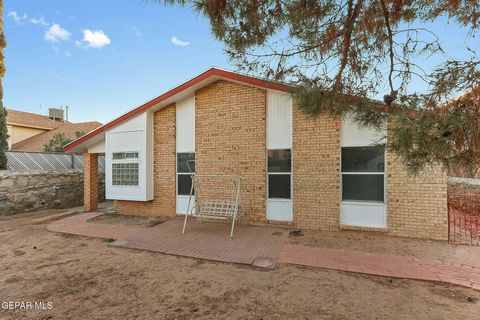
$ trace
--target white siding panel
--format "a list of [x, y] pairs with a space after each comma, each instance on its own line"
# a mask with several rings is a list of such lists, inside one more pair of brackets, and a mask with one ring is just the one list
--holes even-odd
[[343, 225], [363, 227], [378, 228], [387, 228], [386, 213], [386, 209], [384, 204], [364, 203], [353, 203], [343, 202], [341, 205], [341, 212], [340, 223]]
[[[188, 209], [189, 196], [181, 195], [176, 197], [176, 213], [179, 214], [186, 214]], [[193, 195], [190, 206], [191, 207], [194, 205], [195, 201], [195, 197]], [[193, 208], [193, 213], [195, 213], [195, 211]]]
[[382, 141], [386, 134], [386, 129], [380, 130], [360, 126], [359, 124], [353, 121], [351, 117], [347, 116], [342, 119], [341, 130], [341, 145], [346, 147], [348, 146], [352, 147], [357, 146], [365, 146], [377, 144]]
[[267, 95], [267, 149], [290, 149], [292, 146], [292, 99], [290, 94], [268, 90]]
[[283, 200], [271, 199], [267, 199], [267, 220], [284, 221], [292, 221], [293, 219], [292, 208], [292, 204], [291, 200]]
[[[129, 200], [143, 201], [152, 200], [153, 194], [153, 118], [151, 114], [147, 113], [142, 114], [106, 132], [105, 139], [106, 173], [106, 199]], [[130, 151], [139, 152], [139, 186], [112, 186], [112, 153], [117, 152], [127, 152]]]
[[195, 96], [191, 96], [181, 101], [176, 104], [176, 153], [187, 152], [195, 152]]

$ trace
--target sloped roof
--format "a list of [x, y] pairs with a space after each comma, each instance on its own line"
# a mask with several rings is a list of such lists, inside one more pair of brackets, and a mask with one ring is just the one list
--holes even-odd
[[155, 98], [137, 107], [78, 139], [68, 144], [64, 148], [65, 151], [78, 151], [85, 148], [84, 144], [93, 138], [98, 139], [99, 135], [123, 122], [136, 116], [151, 108], [160, 106], [165, 103], [170, 103], [173, 98], [177, 97], [184, 91], [194, 89], [199, 86], [206, 85], [210, 82], [222, 79], [235, 82], [266, 89], [270, 89], [285, 92], [289, 90], [290, 86], [280, 83], [266, 80], [216, 68], [212, 68], [183, 83]]
[[51, 120], [48, 116], [27, 112], [11, 109], [7, 109], [7, 116], [6, 120], [7, 124], [12, 125], [16, 125], [20, 126], [38, 128], [43, 129], [50, 130], [54, 129], [64, 124], [65, 122], [57, 120]]
[[75, 134], [78, 130], [79, 131], [86, 133], [91, 131], [101, 126], [103, 124], [95, 120], [90, 122], [72, 123], [65, 123], [57, 128], [50, 131], [46, 131], [16, 143], [11, 146], [11, 150], [22, 151], [35, 151], [37, 152], [44, 151], [44, 145], [48, 143], [52, 138], [54, 134], [59, 133], [63, 133], [67, 139], [75, 139], [77, 138]]

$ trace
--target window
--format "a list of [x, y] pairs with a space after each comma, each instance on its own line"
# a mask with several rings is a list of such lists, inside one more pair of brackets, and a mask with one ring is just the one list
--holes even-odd
[[115, 160], [134, 159], [138, 159], [139, 155], [139, 153], [137, 152], [117, 152], [112, 154], [112, 159]]
[[112, 163], [112, 184], [116, 186], [139, 186], [139, 163]]
[[385, 154], [383, 148], [372, 146], [367, 147], [343, 147], [341, 152], [342, 160], [342, 200], [348, 201], [384, 202], [384, 182], [385, 160]]
[[268, 150], [268, 199], [291, 199], [291, 149], [280, 149], [278, 150]]
[[177, 195], [190, 195], [192, 184], [191, 174], [195, 172], [195, 153], [177, 153]]
[[112, 154], [112, 185], [117, 186], [139, 186], [139, 152], [116, 152]]

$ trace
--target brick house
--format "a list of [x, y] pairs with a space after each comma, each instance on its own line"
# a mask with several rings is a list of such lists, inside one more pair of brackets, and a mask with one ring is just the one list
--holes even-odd
[[187, 160], [195, 160], [195, 174], [239, 174], [242, 178], [242, 199], [240, 204], [248, 223], [290, 225], [306, 229], [338, 231], [345, 229], [373, 230], [401, 236], [447, 240], [447, 176], [442, 170], [429, 169], [414, 177], [408, 175], [402, 164], [390, 152], [380, 152], [373, 145], [385, 136], [385, 130], [378, 131], [359, 127], [349, 119], [335, 119], [325, 116], [313, 118], [304, 115], [297, 109], [287, 86], [223, 70], [212, 68], [65, 146], [65, 151], [85, 152], [85, 206], [87, 210], [95, 210], [97, 203], [97, 153], [106, 153], [106, 198], [115, 200], [116, 212], [136, 215], [174, 217], [185, 213], [191, 182], [189, 174], [183, 169]]

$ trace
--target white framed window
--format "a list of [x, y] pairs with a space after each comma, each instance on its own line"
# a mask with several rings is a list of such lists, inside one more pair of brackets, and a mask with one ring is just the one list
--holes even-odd
[[268, 179], [268, 199], [278, 199], [291, 200], [291, 149], [275, 149], [273, 150], [268, 150], [268, 162], [267, 160], [268, 169], [267, 173]]
[[188, 153], [177, 153], [177, 195], [184, 196], [189, 196], [191, 191], [192, 183], [192, 179], [191, 177], [192, 173], [195, 173], [195, 153], [192, 152]]
[[140, 166], [139, 151], [130, 151], [128, 152], [116, 152], [112, 153], [112, 186], [139, 186], [139, 176]]
[[384, 203], [385, 191], [385, 152], [383, 147], [379, 146], [357, 146], [353, 147], [341, 147], [341, 154], [342, 188], [342, 201], [347, 202], [363, 202]]

